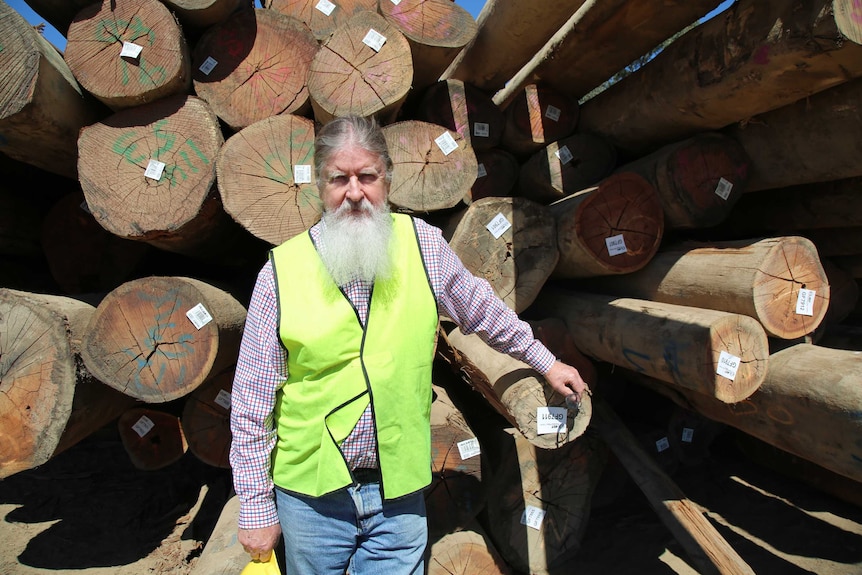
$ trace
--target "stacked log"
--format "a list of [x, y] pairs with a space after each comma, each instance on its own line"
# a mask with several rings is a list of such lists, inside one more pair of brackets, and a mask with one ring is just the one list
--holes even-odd
[[231, 440], [230, 421], [231, 392], [234, 371], [230, 369], [211, 378], [190, 393], [185, 400], [180, 421], [183, 436], [188, 445], [188, 449], [200, 460], [212, 467], [229, 468], [229, 452]]
[[248, 4], [245, 0], [165, 0], [164, 2], [176, 15], [183, 25], [197, 29], [204, 29], [224, 21], [230, 17], [237, 11]]
[[462, 200], [466, 205], [470, 205], [473, 201], [488, 197], [508, 197], [514, 195], [514, 190], [517, 183], [520, 166], [516, 158], [508, 152], [500, 148], [495, 148], [489, 150], [476, 152], [477, 168], [477, 177], [470, 190], [469, 194]]
[[470, 84], [457, 80], [450, 79], [438, 82], [425, 89], [416, 110], [416, 119], [445, 127], [460, 134], [476, 152], [489, 150], [500, 145], [504, 127], [503, 114], [488, 96]]
[[447, 534], [430, 545], [427, 571], [427, 575], [446, 575], [475, 573], [485, 575], [509, 575], [511, 572], [483, 530], [476, 525], [470, 528]]
[[149, 407], [134, 407], [123, 413], [117, 420], [117, 426], [122, 443], [132, 463], [136, 468], [146, 471], [155, 471], [166, 467], [179, 460], [187, 452], [188, 447], [179, 418], [173, 414], [162, 410]]
[[308, 26], [317, 40], [323, 41], [330, 37], [336, 28], [345, 22], [359, 11], [377, 11], [378, 0], [340, 0], [336, 3], [330, 2], [315, 2], [307, 0], [267, 0], [263, 3], [265, 8], [296, 19]]
[[548, 145], [570, 135], [578, 122], [579, 112], [577, 101], [559, 92], [537, 84], [530, 84], [523, 89], [505, 110], [505, 123], [502, 145], [507, 150], [520, 157], [530, 156]]

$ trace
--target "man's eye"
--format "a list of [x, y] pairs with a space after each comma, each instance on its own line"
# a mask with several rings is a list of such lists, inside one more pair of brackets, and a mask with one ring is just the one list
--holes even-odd
[[331, 176], [329, 180], [330, 184], [342, 186], [348, 184], [349, 178], [345, 175], [339, 175], [335, 176]]
[[360, 183], [367, 185], [372, 184], [376, 182], [378, 178], [378, 174], [360, 174], [358, 177]]

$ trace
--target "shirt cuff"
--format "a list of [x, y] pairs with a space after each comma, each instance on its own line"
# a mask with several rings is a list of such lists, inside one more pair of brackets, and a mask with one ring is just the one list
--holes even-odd
[[552, 352], [539, 341], [535, 340], [530, 346], [525, 354], [524, 362], [530, 365], [535, 370], [544, 375], [549, 371], [557, 359]]
[[279, 523], [276, 507], [273, 499], [268, 499], [267, 501], [256, 504], [248, 503], [244, 505], [241, 501], [238, 522], [239, 529], [255, 529], [268, 527]]

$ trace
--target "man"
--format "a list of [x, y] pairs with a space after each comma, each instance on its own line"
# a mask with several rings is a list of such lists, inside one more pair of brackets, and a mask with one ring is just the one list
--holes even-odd
[[427, 527], [422, 489], [431, 482], [430, 437], [431, 368], [439, 313], [454, 319], [465, 333], [479, 333], [491, 346], [531, 365], [563, 396], [583, 392], [585, 385], [576, 369], [560, 362], [533, 336], [530, 328], [496, 297], [488, 284], [468, 272], [435, 227], [409, 216], [390, 214], [387, 202], [392, 166], [383, 135], [374, 120], [350, 117], [335, 119], [320, 130], [315, 143], [316, 174], [324, 207], [323, 218], [308, 231], [272, 250], [269, 262], [261, 270], [251, 299], [232, 392], [231, 424], [233, 436], [231, 456], [236, 491], [241, 501], [238, 540], [253, 559], [267, 559], [283, 533], [288, 575], [327, 574], [423, 574]]

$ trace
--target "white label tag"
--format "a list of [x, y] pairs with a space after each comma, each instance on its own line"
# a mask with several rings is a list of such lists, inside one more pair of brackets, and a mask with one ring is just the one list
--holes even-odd
[[311, 183], [311, 165], [293, 165], [294, 184], [304, 184]]
[[682, 431], [681, 440], [686, 443], [692, 443], [693, 439], [694, 430], [686, 427]]
[[122, 57], [133, 59], [138, 59], [143, 49], [143, 47], [134, 43], [124, 41], [122, 47], [120, 55]]
[[391, 0], [392, 3], [397, 6], [398, 5], [399, 5], [402, 0]]
[[489, 137], [490, 131], [490, 127], [488, 123], [478, 123], [478, 122], [474, 124], [474, 128], [473, 135], [479, 137]]
[[618, 234], [618, 235], [606, 238], [605, 240], [609, 255], [610, 256], [614, 256], [626, 253], [627, 251], [623, 234]]
[[327, 16], [330, 16], [334, 9], [335, 9], [336, 5], [328, 0], [321, 0], [316, 4], [315, 8]]
[[716, 188], [715, 193], [717, 195], [723, 199], [727, 200], [733, 188], [733, 184], [724, 178], [722, 177], [719, 181]]
[[662, 452], [670, 447], [669, 441], [667, 437], [663, 437], [655, 442], [657, 452], [661, 453]]
[[142, 438], [151, 430], [153, 429], [155, 425], [154, 422], [144, 415], [132, 426], [132, 429]]
[[556, 122], [560, 120], [561, 114], [561, 109], [558, 108], [552, 105], [548, 105], [546, 109], [545, 117], [546, 117]]
[[567, 427], [566, 422], [567, 410], [563, 407], [537, 407], [537, 435], [550, 434], [567, 433]]
[[166, 164], [157, 160], [150, 159], [148, 163], [147, 167], [144, 173], [145, 177], [158, 181], [161, 179]]
[[477, 178], [479, 178], [487, 176], [487, 172], [485, 167], [483, 163], [479, 163], [478, 165], [477, 172]]
[[453, 136], [448, 132], [449, 131], [445, 132], [435, 139], [435, 142], [444, 154], [447, 156], [459, 147]]
[[736, 374], [741, 362], [740, 358], [722, 350], [720, 354], [718, 365], [716, 373], [733, 381], [735, 378]]
[[512, 227], [511, 223], [506, 218], [502, 213], [498, 213], [487, 225], [486, 228], [491, 232], [495, 239], [499, 239], [506, 231]]
[[188, 318], [198, 330], [210, 322], [213, 318], [203, 305], [201, 302], [186, 312]]
[[480, 445], [477, 438], [474, 438], [462, 441], [457, 444], [462, 461], [478, 455], [481, 453]]
[[800, 289], [798, 296], [795, 312], [800, 315], [813, 316], [814, 312], [813, 308], [815, 299], [816, 290]]
[[216, 66], [218, 62], [213, 57], [209, 57], [200, 65], [199, 69], [204, 75], [209, 75]]
[[363, 43], [372, 48], [375, 52], [379, 52], [382, 47], [386, 41], [385, 37], [373, 29], [370, 29], [366, 35], [363, 39]]
[[220, 390], [215, 399], [215, 403], [220, 406], [224, 408], [225, 410], [229, 410], [231, 406], [231, 394], [225, 390]]
[[520, 523], [536, 530], [540, 530], [546, 511], [535, 506], [527, 505], [521, 517]]
[[568, 147], [564, 145], [564, 146], [554, 153], [555, 155], [564, 165], [570, 162], [574, 158]]

